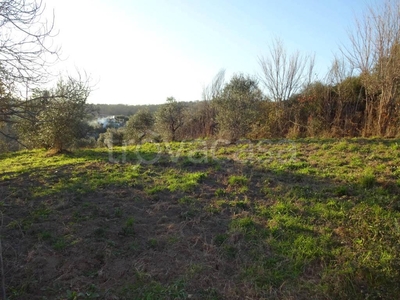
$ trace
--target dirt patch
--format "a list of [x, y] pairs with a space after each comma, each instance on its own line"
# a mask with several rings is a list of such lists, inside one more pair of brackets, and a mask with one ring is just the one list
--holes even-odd
[[[385, 249], [387, 270], [396, 266], [395, 253], [389, 253], [397, 244], [397, 233], [386, 232], [379, 241], [374, 237], [383, 230], [397, 226], [392, 220], [398, 218], [398, 210], [394, 209], [399, 187], [396, 182], [399, 171], [382, 168], [380, 177], [387, 181], [387, 185], [373, 186], [368, 190], [357, 185], [357, 180], [341, 177], [349, 171], [346, 164], [338, 164], [339, 174], [333, 174], [332, 163], [315, 155], [313, 164], [306, 161], [274, 162], [262, 165], [221, 158], [216, 162], [190, 165], [185, 160], [174, 162], [169, 158], [155, 165], [115, 164], [104, 161], [92, 160], [60, 166], [54, 164], [20, 172], [10, 172], [8, 177], [0, 183], [1, 210], [3, 223], [1, 230], [6, 286], [9, 299], [244, 299], [322, 299], [330, 298], [345, 299], [350, 295], [360, 296], [371, 285], [369, 293], [374, 293], [373, 282], [368, 282], [368, 278], [381, 279], [387, 289], [396, 286], [387, 283], [396, 282], [396, 270], [391, 277], [372, 265], [367, 267], [350, 269], [365, 252], [364, 243], [376, 250]], [[172, 173], [184, 183], [184, 174], [205, 173], [200, 180], [178, 185], [172, 193], [168, 181]], [[306, 146], [304, 151], [319, 151], [320, 145]], [[375, 292], [374, 296], [395, 294], [382, 289]], [[379, 224], [379, 231], [373, 232], [370, 225]], [[365, 218], [372, 220], [365, 226]], [[368, 256], [362, 262], [372, 258]]]

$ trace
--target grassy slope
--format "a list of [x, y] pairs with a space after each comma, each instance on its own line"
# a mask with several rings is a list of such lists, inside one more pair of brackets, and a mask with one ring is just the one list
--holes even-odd
[[[400, 140], [301, 140], [289, 142], [271, 142], [212, 147], [204, 142], [163, 145], [148, 144], [140, 148], [114, 149], [112, 159], [125, 158], [125, 163], [111, 162], [107, 149], [81, 150], [69, 155], [49, 157], [42, 151], [19, 152], [0, 156], [0, 207], [3, 223], [1, 231], [7, 295], [13, 299], [245, 299], [397, 299], [400, 291], [400, 245]], [[143, 161], [157, 161], [151, 165]]]

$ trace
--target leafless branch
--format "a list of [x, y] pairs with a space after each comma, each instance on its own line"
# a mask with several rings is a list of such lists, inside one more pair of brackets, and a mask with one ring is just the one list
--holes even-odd
[[32, 84], [45, 81], [48, 74], [48, 67], [58, 59], [59, 48], [54, 48], [50, 40], [54, 37], [54, 13], [51, 21], [43, 20], [45, 8], [46, 8], [42, 1], [30, 0], [5, 0], [0, 2], [0, 68], [1, 80], [4, 85], [15, 85], [16, 83], [24, 85]]
[[259, 64], [262, 70], [262, 74], [259, 76], [260, 80], [263, 84], [270, 99], [279, 102], [287, 100], [294, 94], [298, 92], [303, 87], [311, 82], [312, 78], [315, 60], [314, 56], [302, 55], [298, 50], [289, 55], [285, 48], [283, 42], [277, 38], [273, 42], [269, 49], [269, 55], [265, 57], [261, 56], [259, 59]]
[[222, 91], [225, 81], [225, 69], [221, 69], [216, 75], [208, 86], [203, 89], [203, 96], [202, 94], [203, 100], [204, 100], [208, 101], [214, 99], [220, 95]]
[[349, 33], [350, 46], [342, 46], [341, 51], [351, 66], [361, 74], [362, 82], [366, 90], [366, 96], [365, 123], [364, 134], [369, 135], [392, 135], [396, 130], [396, 121], [399, 117], [395, 109], [400, 77], [400, 2], [393, 0], [387, 0], [374, 6], [369, 6], [361, 18], [356, 19], [355, 24], [355, 30]]

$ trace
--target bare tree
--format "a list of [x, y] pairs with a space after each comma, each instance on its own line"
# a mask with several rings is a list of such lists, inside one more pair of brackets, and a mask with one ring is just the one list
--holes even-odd
[[212, 81], [207, 87], [203, 88], [202, 98], [206, 101], [212, 100], [216, 98], [221, 95], [224, 86], [225, 80], [225, 69], [221, 69], [215, 76]]
[[330, 68], [326, 76], [325, 81], [326, 84], [334, 86], [339, 84], [347, 78], [350, 77], [354, 76], [354, 68], [350, 65], [347, 62], [344, 58], [341, 58], [337, 56], [336, 55], [332, 61]]
[[330, 124], [332, 136], [350, 136], [359, 135], [359, 125], [361, 118], [359, 111], [359, 109], [362, 105], [362, 101], [363, 89], [361, 88], [360, 79], [358, 76], [354, 76], [354, 68], [343, 58], [335, 57], [333, 61], [330, 69], [326, 77], [326, 85], [329, 91], [326, 96], [327, 98], [326, 104], [330, 109], [331, 113], [329, 114], [334, 116], [331, 124]]
[[53, 36], [54, 16], [50, 22], [43, 20], [45, 10], [45, 6], [42, 1], [30, 0], [4, 0], [0, 2], [0, 28], [1, 32], [0, 41], [0, 71], [2, 84], [6, 85], [12, 83], [18, 82], [24, 84], [36, 83], [44, 79], [48, 73], [45, 68], [49, 66], [51, 56], [57, 59], [58, 48], [54, 49], [50, 40]]
[[[32, 87], [36, 87], [47, 80], [49, 73], [47, 68], [58, 60], [58, 54], [60, 49], [52, 45], [51, 41], [53, 37], [54, 25], [54, 17], [49, 21], [45, 19], [45, 6], [42, 1], [30, 0], [4, 0], [0, 2], [0, 114], [0, 125], [9, 124], [16, 122], [20, 119], [32, 119], [32, 112], [28, 109], [31, 105], [27, 95]], [[0, 129], [0, 134], [13, 138], [15, 138], [4, 131]], [[26, 100], [22, 100], [25, 96]]]
[[366, 90], [366, 99], [365, 116], [364, 135], [379, 135], [384, 136], [393, 135], [398, 126], [399, 117], [396, 111], [396, 102], [398, 102], [398, 89], [400, 81], [400, 1], [386, 0], [382, 3], [375, 6], [369, 6], [361, 18], [355, 19], [355, 31], [349, 33], [350, 45], [341, 47], [342, 52], [352, 66], [361, 74], [362, 82]]
[[24, 140], [24, 144], [34, 147], [42, 147], [54, 150], [55, 153], [61, 152], [74, 144], [78, 139], [82, 137], [85, 121], [91, 112], [91, 108], [86, 102], [91, 90], [90, 79], [81, 77], [75, 78], [70, 76], [66, 79], [59, 79], [56, 88], [49, 90], [36, 90], [34, 99], [37, 104], [32, 106], [36, 109], [41, 106], [41, 110], [35, 111], [35, 118], [31, 120], [23, 120], [19, 122], [17, 128], [19, 129], [20, 137]]
[[287, 100], [294, 94], [298, 92], [306, 85], [311, 82], [315, 60], [314, 56], [302, 55], [298, 50], [289, 55], [283, 43], [280, 39], [276, 38], [273, 42], [269, 49], [269, 55], [265, 57], [261, 56], [259, 59], [259, 64], [262, 70], [260, 77], [261, 83], [265, 86], [267, 95], [272, 101], [279, 102]]
[[202, 99], [197, 108], [197, 118], [200, 122], [202, 129], [204, 137], [208, 137], [214, 135], [216, 132], [216, 110], [211, 100], [217, 99], [222, 94], [225, 83], [225, 70], [221, 69], [214, 77], [210, 84], [203, 88]]
[[260, 81], [264, 86], [266, 95], [270, 100], [274, 101], [275, 114], [274, 118], [276, 121], [276, 129], [281, 132], [285, 126], [282, 122], [286, 119], [284, 115], [285, 114], [284, 105], [285, 101], [289, 100], [291, 96], [298, 93], [304, 88], [311, 83], [314, 65], [314, 56], [307, 55], [303, 55], [298, 51], [289, 54], [286, 49], [281, 39], [276, 38], [269, 48], [269, 55], [265, 57], [263, 56], [259, 58], [259, 62], [262, 72], [260, 76], [259, 75]]

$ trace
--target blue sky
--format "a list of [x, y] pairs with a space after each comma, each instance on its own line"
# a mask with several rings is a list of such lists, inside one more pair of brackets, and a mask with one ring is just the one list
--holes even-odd
[[230, 0], [116, 0], [112, 1], [100, 0], [47, 0], [47, 9], [54, 9], [56, 26], [59, 32], [55, 42], [62, 46], [64, 60], [57, 65], [57, 71], [73, 74], [76, 69], [88, 72], [96, 86], [89, 99], [90, 103], [127, 104], [148, 104], [163, 103], [167, 97], [172, 96], [181, 101], [199, 100], [203, 89], [220, 69], [226, 69], [227, 80], [234, 73], [244, 73], [254, 75], [260, 72], [258, 57], [267, 55], [269, 45], [275, 37], [281, 38], [289, 51], [299, 50], [306, 54], [315, 54], [317, 76], [323, 77], [340, 45], [347, 42], [347, 31], [351, 29], [354, 23], [354, 17], [361, 14], [368, 4], [367, 0], [300, 0], [296, 1], [282, 0]]

